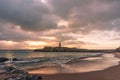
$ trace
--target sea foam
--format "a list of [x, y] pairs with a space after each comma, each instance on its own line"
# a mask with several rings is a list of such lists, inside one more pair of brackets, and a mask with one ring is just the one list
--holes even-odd
[[45, 68], [44, 68], [37, 70], [33, 70], [29, 72], [31, 73], [35, 73], [46, 74], [50, 74], [65, 73], [80, 73], [87, 72], [96, 71], [103, 70], [110, 67], [115, 66], [119, 64], [120, 59], [114, 56], [114, 54], [104, 54], [100, 57], [91, 57], [80, 60], [77, 60], [68, 64], [67, 63], [65, 64], [60, 63], [62, 64], [59, 63], [59, 66], [53, 67], [49, 68], [51, 67]]

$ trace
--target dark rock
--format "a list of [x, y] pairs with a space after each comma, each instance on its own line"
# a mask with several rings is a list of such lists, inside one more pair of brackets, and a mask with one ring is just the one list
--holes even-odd
[[42, 77], [38, 75], [34, 75], [28, 74], [28, 72], [24, 70], [21, 70], [15, 67], [11, 66], [2, 65], [1, 67], [0, 65], [0, 67], [1, 72], [3, 69], [3, 73], [0, 74], [9, 75], [11, 76], [7, 77], [4, 79], [2, 80], [42, 80]]
[[0, 57], [0, 62], [5, 62], [9, 60], [8, 58]]
[[19, 58], [14, 58], [11, 60], [16, 61], [21, 61], [21, 59]]
[[1, 65], [0, 70], [2, 70], [4, 74], [27, 74], [27, 71], [18, 69], [12, 66], [2, 66]]
[[42, 80], [42, 77], [38, 75], [30, 75], [26, 78], [29, 80]]
[[10, 66], [6, 66], [5, 65], [4, 70], [6, 70], [7, 73], [8, 71], [8, 73], [12, 71], [13, 69], [14, 71], [14, 67]]
[[119, 46], [116, 50], [116, 52], [120, 52], [120, 48]]
[[23, 74], [29, 74], [27, 73], [29, 72], [22, 70], [15, 69], [10, 72], [12, 73]]
[[20, 75], [15, 75], [7, 78], [3, 80], [42, 80], [42, 77], [38, 75], [34, 75], [26, 74], [18, 74]]

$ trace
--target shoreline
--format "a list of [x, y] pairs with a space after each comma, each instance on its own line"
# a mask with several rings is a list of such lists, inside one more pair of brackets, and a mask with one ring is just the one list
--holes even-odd
[[[98, 71], [94, 71], [82, 73], [68, 73], [54, 74], [38, 74], [41, 75], [43, 78], [43, 80], [119, 80], [120, 76], [119, 77], [120, 71], [119, 72], [120, 68], [120, 61], [119, 64], [115, 66], [110, 67], [106, 69]], [[120, 58], [120, 53], [116, 53], [114, 54], [115, 56], [116, 57]]]
[[120, 68], [120, 63], [119, 65], [111, 67], [107, 69], [99, 71], [95, 71], [83, 73], [74, 73], [60, 74], [52, 74], [50, 75], [40, 74], [43, 78], [43, 80], [119, 80], [120, 78], [119, 73], [120, 75], [120, 70], [119, 72]]
[[120, 71], [119, 72], [120, 68], [120, 63], [119, 65], [112, 67], [109, 68], [104, 70], [98, 71], [89, 72], [83, 73], [76, 73], [62, 74], [47, 75], [42, 75], [43, 79], [44, 80], [119, 80], [120, 76], [119, 77]]
[[[41, 73], [43, 72], [40, 73], [39, 71], [42, 71], [41, 69], [36, 69], [35, 71], [39, 73], [34, 73], [30, 74], [29, 72], [29, 75], [37, 75], [42, 77], [42, 80], [119, 80], [120, 76], [119, 77], [120, 71], [119, 72], [120, 68], [120, 62], [119, 60], [118, 65], [115, 65], [110, 67], [103, 70], [92, 71], [88, 72], [76, 73], [56, 73], [56, 71], [55, 71], [50, 68], [49, 71], [48, 70], [44, 70], [43, 69], [44, 73], [48, 72], [47, 73], [50, 73], [50, 74], [43, 74]], [[0, 80], [3, 78], [5, 78], [10, 76], [12, 75], [0, 75]], [[114, 55], [113, 53], [114, 57], [120, 58], [120, 53], [114, 53]], [[53, 74], [51, 74], [51, 72], [53, 72]]]
[[35, 68], [27, 71], [31, 74], [49, 74], [47, 75], [52, 74], [59, 74], [66, 73], [64, 74], [71, 73], [84, 73], [96, 71], [99, 71], [107, 69], [111, 67], [119, 65], [120, 59], [120, 58], [117, 57], [113, 54], [104, 54], [100, 57], [91, 57], [85, 58], [79, 61], [80, 60], [76, 61], [78, 60], [72, 61], [70, 61], [65, 64], [64, 64], [48, 67]]

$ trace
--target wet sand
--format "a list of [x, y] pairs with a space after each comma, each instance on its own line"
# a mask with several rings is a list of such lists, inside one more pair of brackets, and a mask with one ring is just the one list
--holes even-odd
[[[114, 66], [112, 67], [104, 70], [91, 72], [83, 73], [77, 73], [63, 74], [59, 74], [45, 75], [39, 74], [42, 75], [43, 79], [44, 80], [120, 80], [120, 64], [116, 66]], [[119, 57], [120, 57], [120, 54], [114, 54]]]
[[79, 73], [65, 74], [61, 74], [47, 75], [41, 75], [43, 76], [43, 80], [120, 80], [120, 65], [114, 67], [112, 67], [105, 70], [92, 72], [83, 73]]
[[[46, 74], [40, 74], [38, 75], [42, 76], [43, 80], [120, 80], [120, 63], [119, 65], [108, 68], [104, 70], [91, 72], [81, 73], [71, 73], [67, 74], [69, 73], [65, 74], [48, 74], [50, 75]], [[120, 52], [119, 54], [114, 54], [118, 57], [120, 57]], [[7, 76], [2, 75], [4, 76], [1, 75], [0, 77], [5, 77]], [[38, 73], [40, 70], [37, 70]], [[0, 79], [1, 80], [1, 78]]]

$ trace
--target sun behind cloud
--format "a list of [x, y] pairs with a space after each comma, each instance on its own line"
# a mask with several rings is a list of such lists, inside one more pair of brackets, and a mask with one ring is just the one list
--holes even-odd
[[119, 46], [120, 44], [119, 40], [120, 40], [120, 11], [120, 1], [118, 0], [0, 0], [0, 49], [29, 49], [42, 48], [45, 46], [57, 46], [57, 42], [62, 42], [63, 46], [70, 47], [84, 48], [91, 49], [113, 49]]

